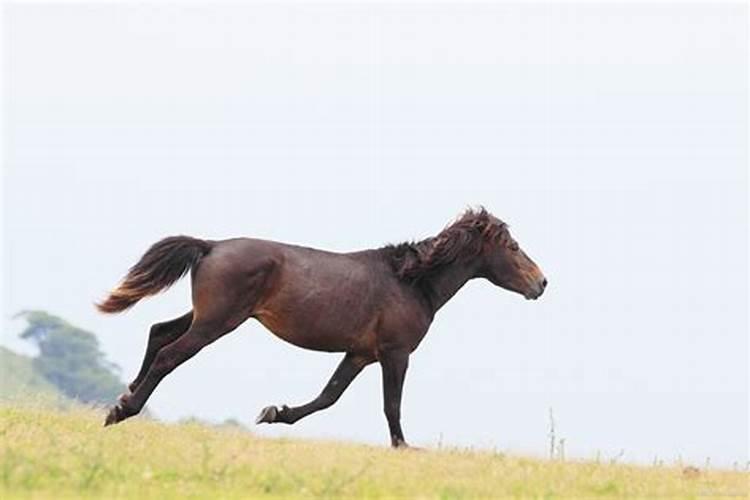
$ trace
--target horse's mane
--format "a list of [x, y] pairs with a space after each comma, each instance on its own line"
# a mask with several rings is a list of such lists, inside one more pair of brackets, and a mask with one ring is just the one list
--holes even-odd
[[476, 210], [468, 209], [437, 235], [417, 242], [405, 242], [395, 245], [389, 245], [383, 248], [393, 270], [399, 278], [411, 282], [417, 282], [443, 266], [454, 261], [460, 256], [477, 256], [481, 250], [483, 241], [490, 240], [502, 241], [508, 237], [507, 225], [495, 217], [482, 207]]

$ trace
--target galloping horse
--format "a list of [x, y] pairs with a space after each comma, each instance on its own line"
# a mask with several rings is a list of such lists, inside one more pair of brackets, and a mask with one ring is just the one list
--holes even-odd
[[402, 389], [410, 355], [426, 334], [436, 312], [471, 278], [486, 278], [495, 285], [519, 293], [527, 299], [538, 299], [548, 283], [539, 268], [519, 247], [508, 231], [507, 225], [483, 209], [467, 211], [437, 235], [424, 240], [351, 253], [336, 253], [264, 240], [245, 238], [211, 241], [184, 236], [169, 237], [154, 244], [130, 270], [119, 286], [97, 308], [104, 313], [122, 312], [144, 297], [163, 291], [191, 270], [193, 309], [181, 317], [151, 326], [145, 357], [138, 375], [106, 417], [105, 426], [121, 421], [140, 412], [152, 392], [165, 376], [211, 343], [237, 328], [251, 316], [280, 338], [302, 348], [346, 354], [320, 395], [302, 406], [269, 406], [262, 410], [255, 423], [292, 423], [334, 404], [363, 367], [378, 361], [382, 369], [384, 408], [393, 447], [407, 446], [400, 423]]

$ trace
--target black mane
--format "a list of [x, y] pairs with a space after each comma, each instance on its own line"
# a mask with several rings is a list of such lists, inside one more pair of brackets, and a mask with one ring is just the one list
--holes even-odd
[[468, 209], [452, 223], [435, 236], [416, 242], [405, 242], [394, 245], [388, 245], [382, 249], [385, 253], [393, 270], [399, 278], [414, 284], [443, 266], [452, 262], [461, 255], [474, 256], [478, 255], [481, 250], [483, 240], [503, 240], [508, 234], [507, 225], [495, 217], [482, 207], [477, 210]]

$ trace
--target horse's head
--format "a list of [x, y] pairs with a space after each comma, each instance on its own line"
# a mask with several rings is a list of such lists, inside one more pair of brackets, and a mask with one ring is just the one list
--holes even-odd
[[527, 299], [538, 299], [542, 294], [547, 284], [547, 279], [536, 264], [520, 247], [510, 234], [506, 225], [496, 219], [490, 223], [499, 225], [500, 231], [490, 231], [495, 235], [484, 239], [481, 254], [484, 263], [479, 273], [496, 285], [523, 295]]
[[468, 210], [436, 236], [416, 243], [404, 243], [398, 246], [388, 246], [392, 266], [398, 276], [411, 282], [425, 280], [447, 266], [462, 262], [471, 277], [484, 277], [496, 285], [518, 293], [529, 299], [537, 299], [544, 291], [547, 281], [540, 269], [520, 248], [518, 244], [510, 235], [507, 225], [481, 207], [477, 210]]

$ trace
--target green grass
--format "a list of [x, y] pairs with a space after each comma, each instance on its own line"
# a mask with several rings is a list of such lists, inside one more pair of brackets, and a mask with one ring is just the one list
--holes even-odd
[[548, 461], [483, 452], [423, 450], [400, 450], [335, 442], [260, 438], [240, 428], [217, 428], [194, 423], [168, 425], [139, 418], [105, 429], [101, 427], [103, 411], [76, 408], [60, 411], [24, 406], [0, 406], [0, 498], [68, 498], [72, 497], [129, 498], [267, 498], [276, 497], [449, 498], [510, 497], [554, 498], [629, 497], [652, 498], [746, 497], [748, 493], [748, 473], [713, 470], [690, 474], [678, 467], [643, 467], [582, 462]]

